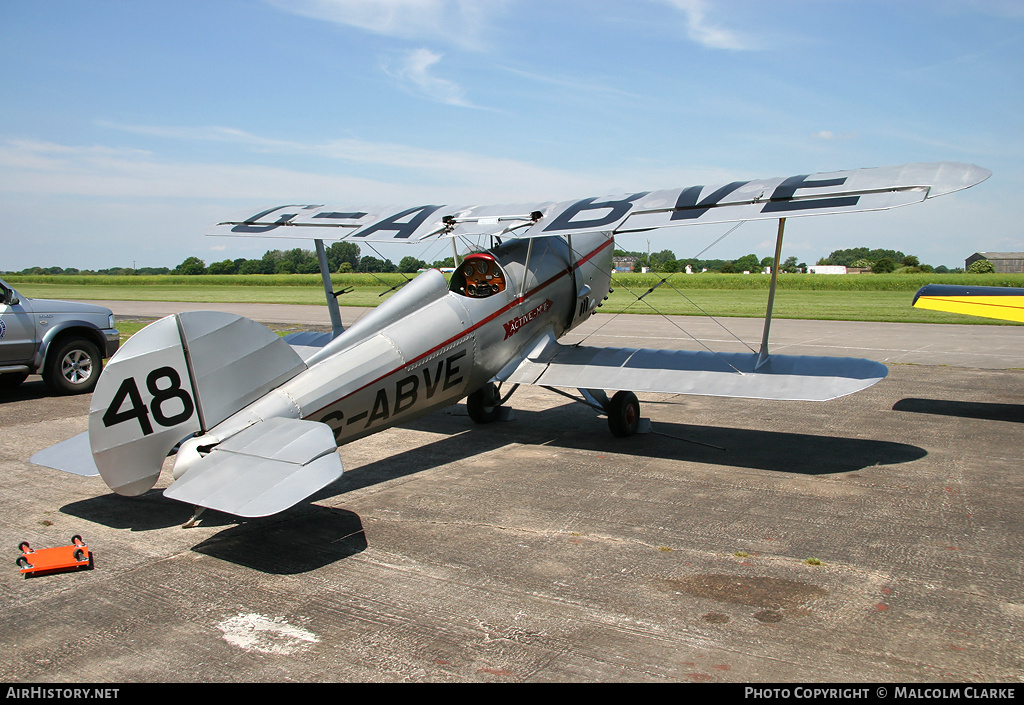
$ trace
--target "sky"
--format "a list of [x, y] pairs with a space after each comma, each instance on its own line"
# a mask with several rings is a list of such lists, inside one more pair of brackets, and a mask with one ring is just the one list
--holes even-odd
[[[1024, 230], [1016, 203], [1024, 192], [1024, 3], [1019, 0], [714, 0], [53, 0], [0, 2], [0, 271], [34, 267], [173, 267], [192, 255], [209, 262], [260, 257], [268, 249], [296, 247], [295, 240], [205, 237], [207, 226], [240, 212], [291, 203], [351, 206], [542, 202], [913, 162], [964, 161], [990, 169], [994, 176], [974, 188], [913, 206], [883, 212], [789, 219], [783, 254], [812, 264], [836, 249], [864, 246], [901, 250], [935, 266], [959, 267], [976, 251], [1024, 251]], [[695, 256], [732, 226], [704, 225], [622, 236], [617, 247], [637, 251], [670, 249], [680, 258]], [[750, 221], [701, 256], [720, 259], [773, 254], [775, 225]], [[450, 255], [450, 244], [389, 245], [378, 253], [397, 261], [408, 254], [429, 262]]]

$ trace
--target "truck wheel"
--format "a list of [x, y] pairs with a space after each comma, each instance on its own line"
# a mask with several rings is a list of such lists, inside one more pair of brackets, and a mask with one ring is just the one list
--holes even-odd
[[100, 374], [102, 361], [98, 348], [89, 340], [82, 338], [71, 338], [60, 342], [48, 355], [43, 375], [44, 380], [51, 390], [59, 394], [74, 394], [91, 392], [94, 387]]

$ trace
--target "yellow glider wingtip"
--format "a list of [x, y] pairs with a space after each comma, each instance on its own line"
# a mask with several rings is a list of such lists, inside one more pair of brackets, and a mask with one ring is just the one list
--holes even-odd
[[919, 289], [914, 298], [913, 306], [919, 308], [1024, 323], [1024, 288], [945, 285], [930, 284]]

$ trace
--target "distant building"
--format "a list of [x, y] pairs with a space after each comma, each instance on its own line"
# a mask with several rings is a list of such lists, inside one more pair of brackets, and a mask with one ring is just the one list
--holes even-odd
[[1024, 273], [1024, 252], [977, 252], [969, 256], [965, 261], [965, 269], [969, 268], [974, 262], [984, 259], [991, 262], [996, 273]]
[[844, 266], [830, 265], [813, 265], [808, 267], [809, 273], [816, 274], [846, 274], [848, 269]]
[[613, 271], [618, 272], [632, 272], [637, 261], [636, 256], [622, 256], [613, 258]]

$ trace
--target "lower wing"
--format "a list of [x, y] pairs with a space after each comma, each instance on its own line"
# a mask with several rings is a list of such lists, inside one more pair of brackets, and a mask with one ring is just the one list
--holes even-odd
[[758, 353], [723, 353], [623, 348], [605, 348], [568, 346], [551, 341], [540, 350], [526, 356], [503, 382], [584, 389], [622, 390], [783, 400], [824, 401], [857, 392], [883, 379], [888, 371], [884, 365], [867, 359], [811, 356], [769, 355], [760, 365]]

